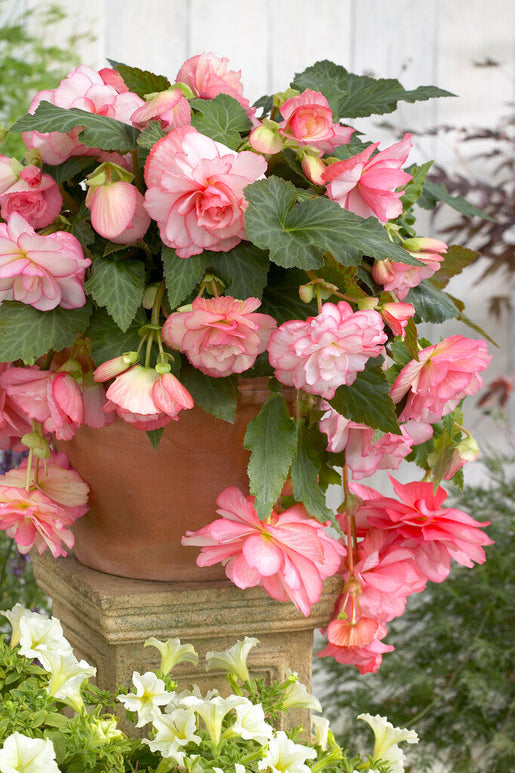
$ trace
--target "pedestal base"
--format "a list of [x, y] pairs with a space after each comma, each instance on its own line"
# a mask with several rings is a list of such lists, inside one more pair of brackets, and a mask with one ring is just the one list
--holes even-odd
[[[268, 597], [261, 588], [239, 589], [226, 580], [201, 583], [173, 583], [126, 579], [98, 572], [82, 565], [73, 556], [54, 560], [48, 554], [34, 559], [34, 573], [39, 585], [53, 600], [53, 614], [61, 620], [65, 633], [76, 653], [97, 668], [97, 685], [114, 692], [118, 685], [130, 686], [133, 670], [144, 672], [159, 666], [160, 656], [155, 648], [142, 646], [151, 635], [163, 640], [174, 637], [193, 644], [200, 657], [198, 668], [188, 663], [178, 665], [172, 672], [180, 690], [197, 683], [202, 692], [215, 687], [226, 695], [230, 690], [221, 673], [204, 671], [205, 652], [225, 650], [246, 635], [258, 638], [262, 645], [250, 651], [248, 663], [253, 676], [264, 677], [267, 682], [284, 678], [287, 667], [297, 672], [302, 683], [311, 689], [313, 629], [327, 625], [333, 611], [334, 600], [341, 588], [341, 580], [336, 577], [326, 582], [321, 600], [312, 608], [310, 617], [306, 618], [289, 603], [279, 603]], [[290, 711], [287, 724], [309, 726], [309, 712], [305, 710]]]

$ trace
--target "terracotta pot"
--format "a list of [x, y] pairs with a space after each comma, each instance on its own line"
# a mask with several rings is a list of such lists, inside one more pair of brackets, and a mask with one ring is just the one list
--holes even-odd
[[202, 581], [224, 578], [225, 574], [222, 566], [199, 568], [195, 563], [199, 548], [181, 546], [181, 538], [187, 530], [196, 530], [216, 518], [216, 497], [226, 486], [236, 486], [248, 493], [247, 468], [249, 453], [243, 449], [243, 440], [247, 425], [269, 395], [265, 379], [241, 380], [237, 416], [234, 425], [215, 418], [197, 407], [181, 413], [178, 421], [170, 423], [165, 427], [158, 450], [154, 449], [145, 433], [118, 419], [107, 428], [95, 429], [83, 426], [71, 441], [58, 443], [59, 449], [65, 452], [73, 466], [90, 486], [90, 511], [74, 524], [75, 557], [88, 567], [119, 576], [152, 580], [181, 581]]

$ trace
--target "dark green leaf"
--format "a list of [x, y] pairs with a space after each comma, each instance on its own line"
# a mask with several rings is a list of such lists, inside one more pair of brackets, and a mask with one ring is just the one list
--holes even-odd
[[131, 152], [137, 148], [137, 142], [138, 132], [134, 127], [109, 117], [92, 113], [75, 108], [65, 109], [56, 106], [48, 102], [42, 101], [33, 115], [27, 114], [19, 119], [10, 130], [14, 132], [35, 131], [44, 133], [57, 131], [63, 133], [68, 132], [77, 127], [84, 127], [79, 136], [80, 141], [90, 148], [98, 148], [105, 151], [116, 151], [122, 153]]
[[0, 362], [8, 362], [20, 359], [26, 364], [33, 364], [37, 358], [52, 350], [58, 351], [73, 344], [76, 337], [84, 334], [91, 312], [91, 303], [87, 303], [80, 309], [65, 310], [59, 307], [49, 311], [39, 311], [28, 305], [14, 301], [3, 301], [0, 307]]
[[448, 248], [443, 260], [439, 265], [438, 271], [431, 279], [432, 284], [439, 289], [443, 289], [452, 277], [458, 275], [464, 268], [472, 263], [480, 256], [479, 252], [457, 245], [453, 245]]
[[120, 260], [111, 260], [98, 257], [94, 259], [92, 276], [84, 283], [85, 291], [91, 295], [99, 305], [105, 307], [122, 331], [126, 331], [133, 320], [142, 301], [145, 281], [144, 265], [141, 261], [124, 259]]
[[157, 142], [167, 134], [162, 130], [158, 121], [151, 121], [148, 127], [142, 131], [137, 140], [138, 145], [142, 148], [151, 149], [154, 145]]
[[68, 180], [81, 173], [83, 178], [86, 176], [85, 171], [88, 170], [88, 174], [99, 162], [89, 157], [79, 156], [77, 157], [72, 157], [63, 163], [58, 165], [43, 165], [43, 172], [50, 174], [58, 184]]
[[164, 76], [155, 74], [151, 72], [117, 62], [113, 60], [109, 59], [110, 64], [119, 72], [129, 90], [137, 94], [142, 98], [149, 94], [166, 90], [171, 87], [170, 81]]
[[241, 133], [247, 132], [251, 127], [251, 122], [245, 110], [237, 100], [227, 94], [222, 93], [210, 100], [194, 99], [190, 103], [195, 112], [190, 122], [198, 131], [216, 141], [222, 143], [235, 151], [241, 143]]
[[425, 181], [429, 170], [434, 162], [430, 161], [420, 166], [413, 165], [406, 170], [413, 178], [405, 187], [401, 200], [403, 204], [403, 208], [406, 209], [413, 205], [419, 198], [423, 190]]
[[254, 297], [261, 299], [263, 290], [266, 285], [269, 266], [268, 254], [248, 242], [242, 242], [229, 252], [205, 253], [209, 260], [209, 265], [227, 284], [227, 294], [239, 299]]
[[423, 192], [418, 201], [419, 206], [426, 209], [433, 209], [438, 201], [442, 201], [450, 206], [455, 210], [470, 218], [477, 217], [487, 220], [494, 221], [491, 217], [475, 206], [460, 195], [452, 195], [443, 184], [438, 184], [426, 179]]
[[304, 420], [298, 423], [298, 446], [291, 467], [291, 473], [295, 497], [297, 501], [302, 502], [312, 517], [321, 522], [334, 519], [332, 511], [327, 508], [324, 495], [320, 487], [318, 479], [327, 442], [316, 427], [308, 427]]
[[353, 384], [349, 386], [340, 386], [337, 390], [333, 399], [329, 401], [333, 408], [348, 419], [356, 422], [365, 424], [369, 427], [396, 434], [401, 434], [396, 415], [394, 404], [389, 394], [390, 388], [381, 366], [382, 358], [369, 359], [364, 371], [358, 374]]
[[181, 369], [180, 380], [191, 394], [195, 403], [208, 413], [227, 422], [233, 423], [235, 419], [238, 395], [238, 384], [236, 375], [225, 378], [213, 378], [204, 374], [192, 367], [186, 366]]
[[299, 286], [305, 283], [307, 278], [306, 274], [299, 270], [282, 270], [272, 265], [268, 284], [263, 294], [263, 300], [260, 312], [266, 313], [274, 317], [279, 325], [291, 319], [303, 319], [317, 314], [317, 306], [315, 300], [308, 304], [304, 303], [299, 296]]
[[164, 429], [164, 427], [153, 430], [148, 430], [147, 435], [154, 449], [158, 449], [160, 442]]
[[446, 293], [435, 287], [427, 281], [423, 281], [416, 287], [411, 288], [404, 301], [414, 304], [416, 311], [415, 322], [424, 322], [441, 323], [448, 319], [454, 318], [458, 315], [459, 310]]
[[256, 498], [255, 505], [258, 516], [262, 520], [269, 516], [281, 492], [292, 462], [297, 444], [297, 436], [294, 422], [290, 418], [287, 405], [281, 394], [274, 394], [262, 407], [257, 417], [249, 423], [243, 446], [251, 451], [251, 457], [248, 468], [250, 491]]
[[200, 282], [204, 275], [209, 264], [208, 255], [205, 253], [185, 259], [182, 259], [178, 257], [173, 249], [163, 246], [161, 254], [163, 266], [163, 272], [166, 284], [169, 302], [172, 310], [176, 309], [187, 297]]
[[245, 188], [245, 196], [250, 202], [245, 215], [248, 235], [252, 242], [262, 249], [269, 249], [271, 260], [286, 268], [297, 267], [306, 270], [315, 269], [323, 265], [322, 257], [328, 251], [343, 265], [358, 265], [364, 253], [381, 260], [387, 258], [413, 265], [420, 264], [409, 253], [390, 241], [385, 230], [375, 218], [371, 217], [365, 220], [343, 209], [335, 202], [320, 196], [312, 197], [303, 190], [297, 189], [289, 182], [274, 176], [256, 182]]
[[123, 354], [128, 351], [137, 351], [140, 339], [138, 330], [148, 322], [144, 310], [140, 306], [134, 320], [124, 334], [105, 309], [96, 309], [85, 334], [91, 343], [91, 355], [97, 365], [108, 360]]

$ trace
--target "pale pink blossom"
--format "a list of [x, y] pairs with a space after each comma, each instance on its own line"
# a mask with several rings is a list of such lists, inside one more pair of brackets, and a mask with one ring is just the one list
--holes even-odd
[[188, 85], [195, 95], [203, 99], [211, 99], [221, 93], [228, 94], [239, 102], [248, 112], [253, 114], [254, 110], [250, 107], [250, 103], [243, 95], [243, 86], [241, 80], [241, 71], [228, 70], [229, 60], [224, 57], [220, 58], [208, 51], [190, 58], [184, 62], [177, 74], [176, 81]]
[[422, 350], [418, 354], [418, 360], [412, 360], [403, 367], [391, 389], [391, 397], [396, 404], [407, 396], [406, 403], [399, 417], [400, 421], [414, 419], [418, 421], [434, 423], [439, 421], [441, 417], [453, 411], [465, 396], [475, 394], [482, 386], [483, 382], [479, 372], [486, 369], [491, 359], [487, 352], [487, 343], [483, 340], [468, 339], [460, 335], [455, 335]]
[[286, 385], [331, 399], [339, 385], [349, 385], [354, 382], [359, 371], [363, 371], [369, 358], [381, 354], [383, 345], [387, 339], [380, 314], [372, 309], [354, 312], [347, 302], [341, 301], [337, 304], [325, 303], [319, 316], [309, 317], [306, 321], [292, 320], [282, 324], [272, 335], [268, 347], [270, 361], [277, 379]]
[[280, 513], [273, 511], [267, 521], [260, 521], [254, 507], [254, 497], [246, 497], [235, 486], [222, 491], [217, 500], [219, 518], [196, 532], [187, 532], [182, 541], [184, 545], [201, 546], [201, 552], [197, 559], [198, 566], [209, 566], [222, 561], [228, 578], [241, 589], [261, 585], [270, 596], [280, 601], [291, 600], [302, 613], [307, 616], [312, 605], [320, 598], [323, 580], [337, 572], [345, 547], [329, 536], [326, 532], [323, 524], [310, 517], [303, 505], [297, 504]]
[[23, 167], [18, 160], [6, 156], [0, 155], [0, 196], [12, 185], [18, 180], [19, 174]]
[[16, 212], [24, 217], [27, 222], [34, 228], [44, 228], [53, 222], [61, 210], [63, 200], [57, 182], [49, 175], [43, 174], [38, 167], [31, 165], [22, 168], [16, 181], [0, 195], [0, 213], [3, 219], [7, 220], [12, 213]]
[[[0, 450], [7, 450], [11, 449], [19, 452], [26, 449], [20, 441], [21, 437], [30, 432], [32, 428], [30, 419], [26, 414], [16, 403], [12, 401], [4, 386], [0, 382]], [[0, 363], [0, 379], [4, 372], [10, 368], [10, 363]]]
[[6, 224], [0, 224], [0, 300], [15, 300], [28, 304], [41, 311], [47, 311], [58, 306], [67, 309], [82, 307], [86, 301], [83, 286], [85, 271], [92, 261], [85, 257], [80, 243], [71, 233], [59, 231], [46, 235], [37, 234], [32, 226], [19, 214], [13, 213]]
[[172, 420], [177, 420], [179, 411], [192, 408], [194, 403], [188, 391], [172, 373], [159, 374], [154, 368], [149, 368], [138, 365], [134, 365], [129, 369], [117, 376], [107, 390], [106, 395], [108, 401], [104, 409], [109, 412], [114, 411], [125, 421], [134, 425], [137, 429], [150, 430], [163, 427]]
[[168, 131], [173, 128], [189, 125], [191, 122], [191, 109], [189, 103], [183, 95], [180, 89], [173, 88], [155, 94], [148, 97], [146, 103], [137, 109], [133, 114], [131, 119], [134, 126], [142, 130], [146, 128], [152, 120], [159, 120], [161, 129]]
[[[100, 73], [87, 66], [81, 65], [67, 75], [56, 89], [40, 91], [32, 101], [29, 111], [32, 114], [43, 100], [65, 109], [76, 108], [100, 115], [104, 115], [128, 124], [134, 111], [144, 103], [140, 97], [129, 91], [118, 92], [119, 80], [116, 87], [106, 84]], [[78, 139], [81, 129], [78, 127], [66, 133], [57, 132], [41, 133], [34, 131], [24, 133], [23, 137], [26, 147], [30, 149], [39, 149], [44, 162], [53, 165], [62, 163], [72, 156], [79, 155], [105, 156], [97, 149], [88, 148]]]
[[395, 336], [400, 336], [404, 339], [405, 329], [408, 323], [409, 319], [413, 318], [415, 314], [415, 307], [410, 303], [399, 303], [391, 302], [383, 305], [380, 312], [385, 322], [391, 329]]
[[113, 87], [117, 93], [122, 93], [130, 91], [118, 71], [112, 68], [101, 68], [98, 72], [104, 84]]
[[324, 153], [329, 153], [337, 147], [348, 143], [355, 130], [351, 128], [333, 122], [333, 116], [327, 100], [322, 93], [307, 89], [299, 95], [286, 100], [280, 107], [281, 116], [285, 119], [278, 124], [278, 130], [285, 138], [293, 140], [297, 143], [310, 145], [319, 149]]
[[413, 178], [400, 168], [406, 161], [411, 148], [411, 134], [405, 134], [403, 140], [372, 156], [380, 143], [372, 144], [355, 156], [331, 164], [322, 175], [327, 184], [327, 194], [329, 198], [338, 202], [341, 207], [363, 217], [375, 216], [383, 223], [399, 216], [402, 212], [401, 192], [396, 190]]
[[438, 240], [426, 238], [414, 238], [405, 241], [403, 246], [410, 254], [422, 263], [422, 265], [413, 266], [392, 261], [388, 259], [375, 262], [372, 268], [372, 276], [375, 282], [384, 286], [385, 291], [393, 291], [399, 300], [403, 300], [411, 288], [419, 285], [423, 280], [431, 277], [439, 268], [448, 245]]
[[206, 374], [215, 377], [223, 377], [235, 373], [240, 373], [252, 367], [258, 354], [264, 352], [276, 323], [272, 317], [255, 311], [260, 305], [258, 298], [249, 298], [243, 301], [227, 296], [208, 298], [196, 298], [193, 302], [191, 311], [171, 313], [161, 330], [164, 342], [173, 349], [186, 353], [191, 364]]
[[187, 258], [207, 250], [227, 252], [246, 237], [244, 213], [248, 205], [243, 193], [245, 187], [263, 176], [267, 165], [263, 157], [249, 151], [237, 153], [201, 134], [191, 126], [185, 126], [171, 131], [153, 146], [145, 165], [145, 178], [148, 188], [145, 198], [147, 211], [158, 224], [162, 240], [166, 245], [175, 249], [179, 257]]
[[91, 213], [91, 224], [97, 233], [115, 243], [122, 244], [132, 244], [144, 236], [151, 222], [150, 217], [144, 208], [144, 198], [141, 192], [132, 184], [122, 180], [89, 187], [85, 202]]

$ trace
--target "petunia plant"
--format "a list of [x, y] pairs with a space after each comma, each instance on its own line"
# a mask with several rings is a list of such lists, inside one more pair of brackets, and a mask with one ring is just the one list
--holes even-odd
[[[287, 90], [248, 104], [239, 75], [225, 60], [208, 53], [191, 57], [173, 80], [116, 62], [98, 72], [80, 65], [56, 89], [40, 92], [10, 131], [22, 134], [27, 151], [22, 161], [0, 155], [0, 440], [3, 448], [30, 449], [25, 464], [0, 479], [0, 527], [15, 539], [21, 552], [50, 549], [56, 558], [73, 545], [72, 523], [87, 510], [87, 486], [51, 442], [71, 439], [82, 424], [101, 429], [117, 419], [145, 433], [156, 446], [165, 425], [197, 406], [227, 423], [235, 420], [240, 380], [267, 378], [270, 395], [247, 429], [244, 446], [250, 452], [248, 491], [227, 487], [218, 497], [218, 518], [182, 540], [200, 547], [199, 566], [223, 562], [227, 576], [241, 588], [260, 585], [277, 600], [292, 601], [304, 615], [320, 597], [323, 580], [340, 571], [344, 583], [323, 653], [367, 671], [377, 669], [385, 650], [386, 623], [402, 612], [408, 595], [446, 578], [451, 558], [465, 566], [484, 561], [484, 525], [446, 504], [441, 480], [461, 480], [463, 464], [477, 456], [477, 444], [463, 425], [462, 400], [478, 390], [490, 359], [485, 341], [460, 334], [432, 342], [418, 336], [417, 324], [455, 319], [484, 335], [465, 315], [463, 303], [446, 292], [447, 282], [477, 256], [473, 251], [416, 233], [416, 206], [434, 207], [440, 191], [426, 179], [430, 164], [414, 164], [409, 133], [387, 148], [352, 128], [352, 119], [394, 112], [398, 102], [452, 96], [436, 87], [405, 90], [397, 80], [358, 76], [325, 60], [294, 76]], [[397, 470], [401, 464], [413, 464], [410, 484], [392, 479], [392, 495], [379, 493], [362, 482], [379, 469]], [[329, 483], [341, 486], [341, 503], [333, 513], [324, 496]], [[479, 211], [458, 197], [449, 200], [458, 210], [480, 215]]]

